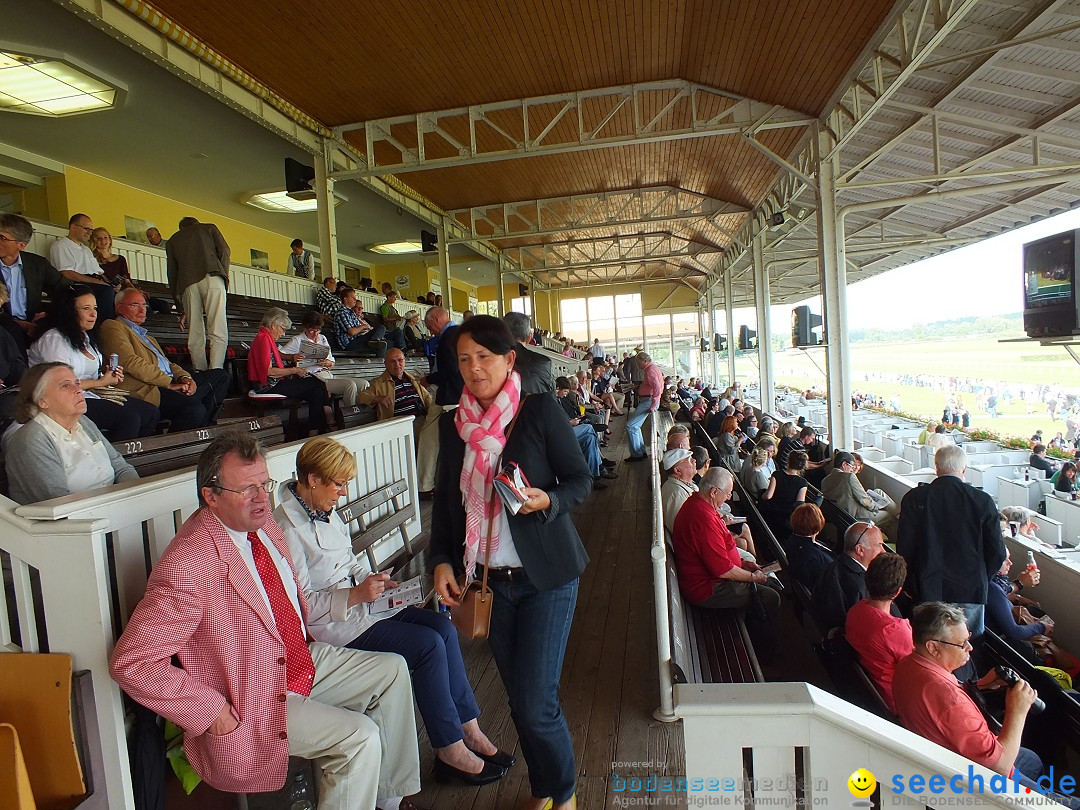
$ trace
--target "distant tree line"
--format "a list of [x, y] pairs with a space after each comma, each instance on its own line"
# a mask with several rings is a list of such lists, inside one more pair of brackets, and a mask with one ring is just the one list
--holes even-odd
[[853, 330], [849, 332], [849, 342], [889, 343], [904, 341], [915, 341], [952, 338], [1018, 334], [1023, 332], [1022, 313], [978, 317], [972, 316], [923, 324], [917, 324], [907, 329], [897, 330], [889, 330], [874, 328]]

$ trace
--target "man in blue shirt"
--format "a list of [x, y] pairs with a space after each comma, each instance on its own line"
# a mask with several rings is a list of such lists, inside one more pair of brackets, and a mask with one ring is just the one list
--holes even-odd
[[373, 351], [379, 358], [386, 355], [387, 343], [382, 339], [386, 331], [383, 326], [373, 327], [353, 311], [357, 301], [355, 290], [348, 286], [341, 290], [342, 307], [335, 316], [333, 333], [336, 339], [340, 351], [362, 352]]
[[6, 308], [11, 319], [4, 319], [4, 325], [11, 334], [24, 355], [29, 344], [38, 335], [40, 322], [46, 316], [42, 306], [42, 293], [46, 291], [53, 300], [65, 284], [60, 273], [45, 257], [24, 251], [33, 234], [33, 227], [27, 219], [15, 214], [0, 214], [0, 275], [9, 292], [9, 302]]

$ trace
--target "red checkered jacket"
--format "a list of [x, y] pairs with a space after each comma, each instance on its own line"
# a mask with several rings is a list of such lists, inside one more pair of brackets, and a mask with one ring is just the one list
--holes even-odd
[[[205, 506], [186, 521], [151, 573], [145, 593], [112, 652], [110, 674], [132, 698], [186, 730], [184, 748], [193, 767], [212, 787], [229, 792], [259, 792], [280, 789], [286, 780], [289, 753], [287, 740], [285, 649], [265, 601], [230, 536]], [[206, 733], [228, 701], [239, 721], [237, 729], [222, 737]], [[262, 529], [292, 566], [280, 526], [270, 517]], [[307, 605], [298, 582], [297, 591], [306, 627]], [[172, 665], [171, 656], [176, 655], [182, 668]]]

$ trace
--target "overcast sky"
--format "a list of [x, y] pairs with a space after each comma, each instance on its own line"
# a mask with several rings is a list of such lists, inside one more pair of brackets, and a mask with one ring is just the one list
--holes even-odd
[[[888, 272], [850, 286], [848, 290], [848, 321], [850, 330], [875, 327], [888, 330], [908, 328], [915, 324], [965, 317], [1019, 312], [1023, 309], [1021, 259], [1023, 243], [1045, 236], [1080, 227], [1080, 210], [1074, 210], [1002, 235]], [[777, 335], [790, 334], [790, 306], [775, 306], [772, 311], [772, 332]], [[749, 309], [735, 322], [753, 323], [753, 310]], [[807, 301], [816, 313], [821, 313], [821, 300], [816, 298]]]

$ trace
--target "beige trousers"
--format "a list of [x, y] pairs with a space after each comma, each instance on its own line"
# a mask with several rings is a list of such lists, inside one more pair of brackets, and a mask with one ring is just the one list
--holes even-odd
[[442, 406], [432, 405], [423, 423], [418, 426], [415, 436], [417, 445], [417, 467], [418, 487], [421, 492], [431, 492], [434, 488], [439, 449], [439, 436], [438, 421], [444, 411]]
[[343, 377], [337, 377], [330, 372], [324, 371], [315, 375], [325, 383], [327, 389], [330, 394], [340, 394], [342, 397], [342, 407], [350, 408], [354, 407], [356, 403], [357, 385], [357, 380]]
[[287, 697], [287, 721], [290, 755], [314, 760], [319, 769], [319, 810], [372, 810], [379, 799], [412, 795], [420, 791], [419, 761], [410, 676], [405, 660], [396, 654], [364, 652], [313, 641], [309, 646], [315, 665], [315, 681], [310, 697], [289, 693]]
[[[226, 315], [226, 289], [224, 279], [216, 275], [207, 275], [197, 283], [189, 286], [182, 293], [183, 306], [187, 321], [188, 335], [187, 343], [195, 371], [202, 371], [211, 368], [219, 369], [223, 367], [228, 339]], [[209, 333], [209, 366], [207, 362], [207, 333]]]

